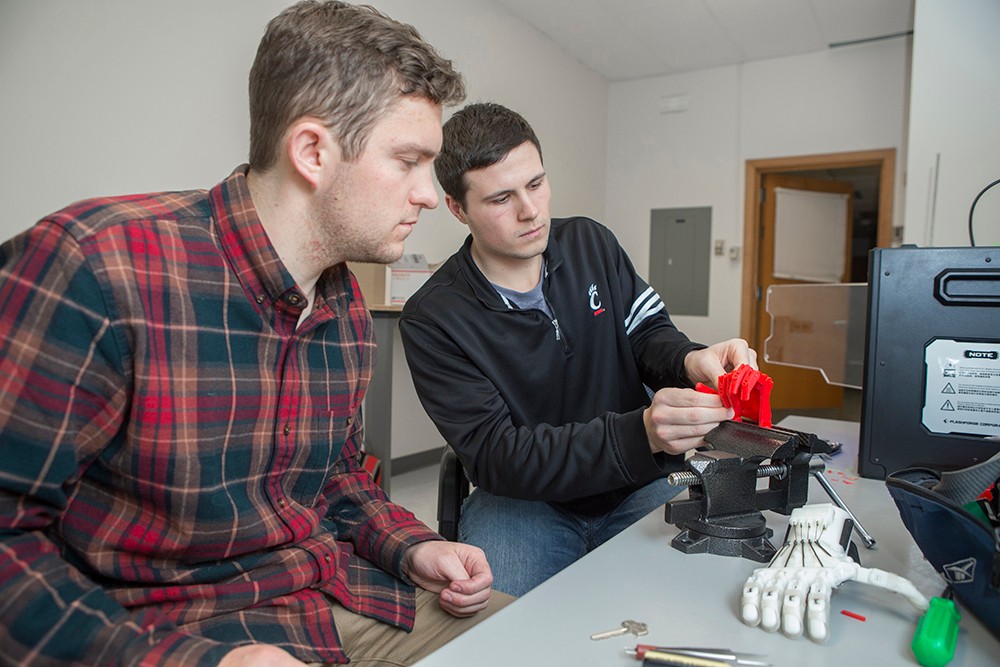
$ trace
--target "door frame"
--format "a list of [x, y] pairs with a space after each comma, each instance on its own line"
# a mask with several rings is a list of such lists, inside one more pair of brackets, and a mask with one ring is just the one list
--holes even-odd
[[877, 220], [876, 247], [889, 247], [892, 242], [892, 228], [895, 187], [895, 171], [896, 149], [890, 148], [865, 151], [751, 160], [746, 160], [746, 168], [742, 287], [740, 335], [753, 345], [757, 323], [756, 308], [758, 285], [759, 240], [761, 233], [761, 189], [764, 175], [774, 173], [875, 166], [880, 168], [879, 187], [879, 206]]

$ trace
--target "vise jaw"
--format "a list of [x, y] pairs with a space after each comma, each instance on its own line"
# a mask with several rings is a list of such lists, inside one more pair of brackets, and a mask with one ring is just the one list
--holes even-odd
[[[769, 562], [776, 550], [769, 540], [773, 534], [760, 510], [772, 510], [786, 515], [807, 503], [812, 456], [832, 452], [831, 445], [815, 435], [777, 427], [765, 428], [747, 422], [725, 421], [704, 437], [713, 450], [696, 454], [687, 460], [687, 470], [669, 475], [668, 482], [688, 488], [688, 498], [670, 501], [665, 508], [665, 521], [682, 530], [671, 542], [673, 547], [685, 553], [705, 553], [741, 557], [760, 562]], [[767, 488], [757, 489], [759, 478], [768, 478]]]

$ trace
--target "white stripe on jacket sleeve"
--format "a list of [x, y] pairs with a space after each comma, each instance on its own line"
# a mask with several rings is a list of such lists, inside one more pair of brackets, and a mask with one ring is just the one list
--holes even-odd
[[664, 304], [659, 296], [652, 287], [649, 287], [633, 302], [631, 310], [624, 323], [626, 328], [626, 334], [629, 335], [646, 319], [664, 308]]

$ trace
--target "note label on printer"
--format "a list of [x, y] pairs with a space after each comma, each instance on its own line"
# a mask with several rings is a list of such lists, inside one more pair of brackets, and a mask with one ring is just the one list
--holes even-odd
[[966, 434], [999, 437], [1000, 433], [1000, 343], [991, 343], [937, 339], [925, 346], [925, 362], [926, 376], [922, 422], [930, 432], [940, 434]]

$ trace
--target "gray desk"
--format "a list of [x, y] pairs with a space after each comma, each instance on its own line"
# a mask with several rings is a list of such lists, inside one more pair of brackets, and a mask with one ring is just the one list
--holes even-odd
[[377, 345], [375, 368], [365, 401], [364, 416], [366, 450], [381, 460], [382, 480], [382, 487], [388, 495], [390, 491], [391, 477], [391, 426], [392, 404], [392, 379], [394, 332], [402, 306], [377, 305], [370, 308]]
[[[664, 522], [662, 510], [657, 510], [584, 558], [417, 664], [421, 667], [507, 667], [514, 665], [633, 667], [641, 664], [625, 656], [622, 649], [638, 643], [633, 636], [592, 641], [589, 634], [615, 627], [625, 618], [647, 622], [650, 633], [637, 641], [661, 645], [713, 646], [764, 654], [775, 667], [812, 666], [851, 667], [917, 665], [909, 647], [918, 613], [898, 595], [849, 581], [834, 592], [831, 602], [831, 639], [824, 645], [744, 626], [737, 613], [745, 578], [760, 564], [746, 560], [703, 554], [687, 556], [669, 546], [678, 529]], [[885, 569], [910, 578], [926, 596], [941, 594], [943, 581], [925, 561], [905, 529], [883, 482], [856, 478], [858, 424], [817, 419], [788, 418], [781, 425], [843, 442], [845, 451], [836, 457], [826, 477], [878, 543], [874, 551], [860, 546], [862, 565]], [[986, 667], [1000, 664], [1000, 643], [968, 612], [963, 613], [956, 655], [948, 667]], [[774, 543], [782, 542], [788, 517], [766, 512], [768, 524], [775, 532]], [[829, 500], [817, 481], [811, 480], [810, 503], [821, 503]], [[866, 616], [864, 623], [840, 614], [842, 609]]]

